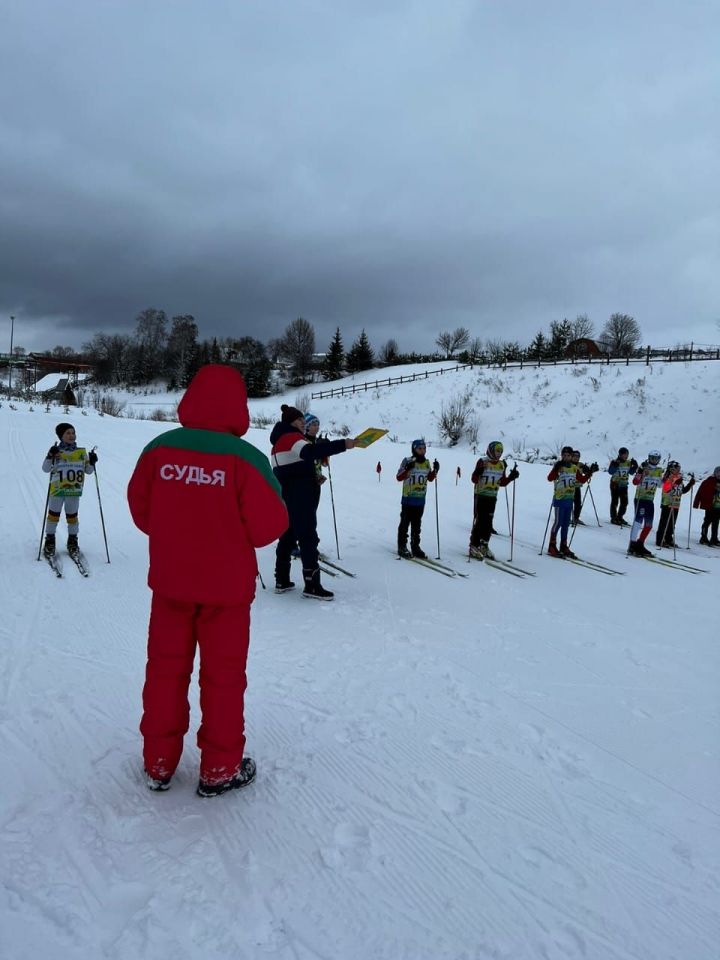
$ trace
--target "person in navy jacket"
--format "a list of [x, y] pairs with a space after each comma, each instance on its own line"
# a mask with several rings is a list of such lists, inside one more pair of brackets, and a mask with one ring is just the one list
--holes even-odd
[[304, 585], [303, 596], [316, 599], [333, 600], [333, 593], [324, 589], [320, 581], [317, 526], [318, 485], [315, 462], [355, 447], [355, 439], [328, 440], [309, 442], [305, 436], [304, 413], [283, 403], [281, 420], [273, 427], [270, 439], [272, 444], [271, 459], [274, 474], [279, 482], [290, 520], [289, 528], [277, 543], [275, 572], [276, 592], [282, 593], [292, 589], [294, 585], [290, 578], [291, 553], [296, 543], [299, 547], [302, 561]]

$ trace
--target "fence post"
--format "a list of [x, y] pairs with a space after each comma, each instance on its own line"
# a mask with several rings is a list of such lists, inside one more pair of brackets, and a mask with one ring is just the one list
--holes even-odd
[[649, 366], [650, 360], [650, 345], [648, 345], [646, 351], [646, 366]]
[[690, 354], [689, 358], [691, 362], [693, 358], [693, 350], [694, 342], [691, 341], [690, 348]]

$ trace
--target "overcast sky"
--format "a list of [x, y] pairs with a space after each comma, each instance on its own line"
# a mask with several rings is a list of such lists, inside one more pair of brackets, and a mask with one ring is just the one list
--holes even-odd
[[527, 340], [552, 320], [587, 312], [599, 329], [614, 310], [634, 315], [648, 343], [720, 342], [720, 4], [715, 0], [481, 0], [248, 1], [244, 0], [0, 0], [0, 352], [9, 349], [9, 314], [15, 314], [15, 343], [32, 350], [64, 343], [78, 347], [98, 331], [129, 332], [144, 306], [196, 315], [202, 337], [249, 334], [267, 340], [300, 315], [314, 323], [321, 350], [338, 324], [348, 345], [363, 326], [377, 347], [393, 336], [403, 350], [431, 348], [438, 331], [464, 324], [475, 336]]

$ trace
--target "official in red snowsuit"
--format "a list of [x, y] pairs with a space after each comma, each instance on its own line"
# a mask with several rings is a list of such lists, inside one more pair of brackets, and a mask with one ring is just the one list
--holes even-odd
[[241, 374], [230, 366], [206, 365], [196, 374], [177, 409], [181, 427], [160, 435], [144, 448], [128, 486], [128, 501], [134, 522], [149, 538], [150, 565], [148, 583], [153, 592], [141, 729], [144, 740], [144, 761], [148, 787], [167, 790], [180, 758], [189, 722], [188, 692], [196, 645], [200, 648], [200, 701], [202, 720], [197, 737], [201, 758], [199, 793], [207, 797], [243, 784], [245, 747], [243, 702], [246, 680], [250, 606], [254, 598], [257, 569], [255, 549], [275, 541], [288, 527], [288, 514], [267, 458], [241, 437], [250, 426], [245, 387]]

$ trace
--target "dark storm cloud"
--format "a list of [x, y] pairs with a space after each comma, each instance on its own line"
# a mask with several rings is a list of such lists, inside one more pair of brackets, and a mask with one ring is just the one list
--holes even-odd
[[85, 340], [97, 330], [129, 330], [143, 306], [196, 314], [203, 336], [248, 333], [272, 337], [299, 314], [313, 321], [323, 342], [338, 323], [348, 338], [364, 326], [376, 343], [394, 335], [404, 348], [429, 348], [438, 329], [465, 324], [477, 335], [527, 339], [555, 318], [587, 311], [599, 326], [613, 309], [634, 313], [650, 340], [717, 339], [718, 271], [718, 71], [715, 44], [720, 18], [716, 3], [589, 4], [524, 2], [285, 3], [10, 2], [4, 1], [0, 41], [0, 310], [17, 316], [16, 341], [30, 348]]

